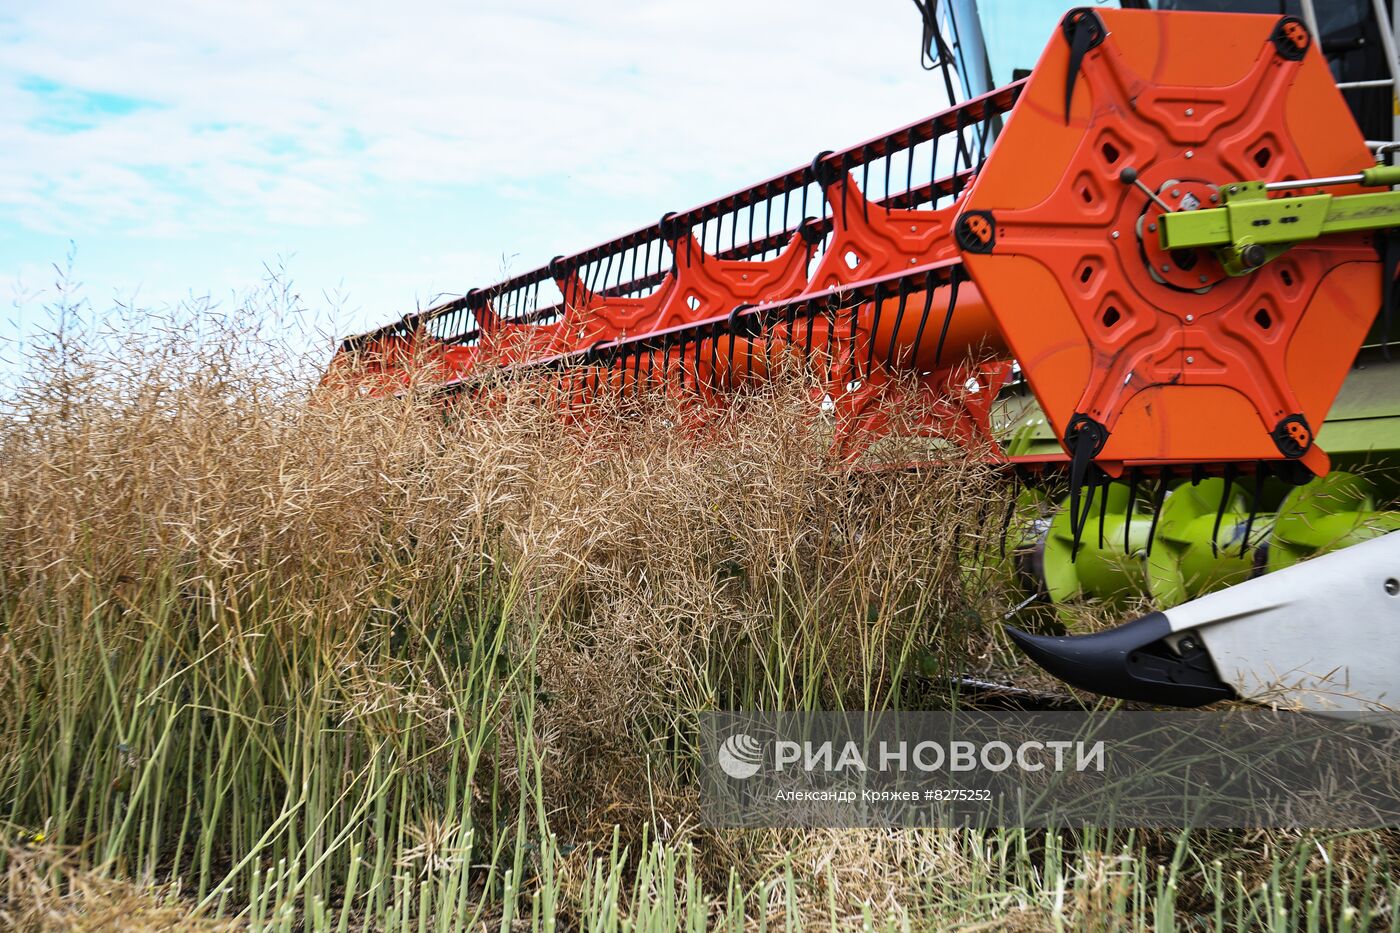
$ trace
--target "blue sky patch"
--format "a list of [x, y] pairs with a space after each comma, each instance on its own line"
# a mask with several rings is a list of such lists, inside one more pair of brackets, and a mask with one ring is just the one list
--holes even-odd
[[19, 88], [39, 99], [49, 112], [35, 124], [35, 129], [49, 125], [60, 131], [66, 126], [69, 132], [92, 127], [100, 118], [125, 116], [141, 110], [160, 108], [159, 102], [108, 92], [90, 91], [57, 82], [41, 76], [27, 76], [19, 81]]

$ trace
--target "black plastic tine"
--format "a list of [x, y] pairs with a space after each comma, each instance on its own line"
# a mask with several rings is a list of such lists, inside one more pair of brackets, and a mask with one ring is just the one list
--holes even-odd
[[922, 339], [931, 310], [935, 285], [935, 274], [931, 271], [926, 273], [925, 284], [925, 300], [920, 320], [912, 347], [912, 352], [917, 355], [917, 348], [922, 345]]
[[884, 205], [886, 214], [890, 214], [890, 182], [892, 162], [892, 138], [886, 138], [884, 145], [885, 156], [884, 177]]
[[765, 199], [765, 243], [771, 239], [772, 235], [771, 215], [773, 204], [773, 198], [770, 193]]
[[737, 315], [732, 315], [728, 327], [729, 334], [728, 349], [728, 360], [726, 366], [726, 371], [732, 383], [736, 369], [734, 359], [736, 344]]
[[829, 319], [825, 352], [829, 367], [834, 371], [835, 365], [835, 332], [839, 324], [839, 313], [841, 309], [839, 305], [839, 299], [829, 298], [826, 304], [825, 313]]
[[850, 313], [848, 333], [849, 347], [847, 357], [847, 368], [851, 375], [852, 380], [857, 378], [856, 365], [856, 341], [858, 330], [858, 317], [861, 303], [855, 302], [850, 305]]
[[930, 195], [930, 209], [937, 209], [938, 193], [936, 184], [938, 176], [937, 166], [938, 146], [940, 133], [936, 119], [931, 121], [930, 156], [930, 178], [931, 182]]
[[1236, 476], [1236, 465], [1232, 462], [1225, 465], [1223, 473], [1223, 486], [1219, 504], [1217, 510], [1213, 527], [1211, 543], [1213, 557], [1218, 556], [1218, 537], [1228, 503], [1230, 499], [1233, 486]]
[[935, 369], [941, 365], [941, 355], [943, 351], [947, 335], [956, 306], [961, 272], [961, 266], [954, 266], [950, 271], [950, 289], [948, 306], [936, 346], [934, 361]]
[[909, 145], [906, 151], [906, 178], [905, 191], [906, 209], [914, 209], [913, 197], [911, 193], [913, 186], [913, 170], [914, 158], [917, 144], [911, 131], [909, 137]]
[[746, 385], [751, 384], [752, 379], [753, 349], [752, 339], [750, 338], [746, 347], [745, 354], [746, 364], [745, 368], [746, 374]]
[[588, 267], [589, 271], [587, 279], [584, 283], [585, 288], [590, 295], [596, 295], [598, 291], [597, 284], [598, 275], [601, 271], [601, 263], [595, 259], [591, 261]]
[[1124, 544], [1124, 552], [1128, 557], [1132, 557], [1130, 535], [1133, 512], [1136, 500], [1138, 486], [1140, 479], [1140, 469], [1133, 466], [1129, 471], [1129, 489], [1125, 513], [1124, 532], [1123, 540]]
[[687, 332], [687, 342], [692, 346], [691, 363], [693, 370], [691, 376], [692, 388], [698, 394], [701, 388], [701, 354], [703, 349], [702, 344], [703, 339], [701, 332], [698, 328]]
[[1101, 552], [1105, 546], [1105, 522], [1109, 501], [1109, 492], [1111, 484], [1111, 479], [1105, 475], [1100, 500], [1100, 507], [1098, 519], [1098, 548]]
[[[1075, 563], [1081, 546], [1083, 533], [1086, 526], [1097, 489], [1099, 471], [1089, 462], [1081, 480], [1071, 479], [1071, 563]], [[1077, 449], [1088, 449], [1088, 444], [1080, 444]], [[1080, 456], [1073, 458], [1078, 462]], [[1084, 494], [1082, 503], [1080, 494]]]
[[868, 223], [869, 217], [868, 211], [869, 195], [869, 176], [870, 162], [867, 160], [862, 163], [862, 179], [861, 186], [864, 199], [862, 206], [863, 214], [863, 219]]
[[1073, 436], [1069, 451], [1070, 456], [1069, 499], [1070, 528], [1072, 537], [1071, 558], [1072, 563], [1076, 560], [1079, 543], [1079, 530], [1081, 526], [1080, 510], [1081, 496], [1091, 464], [1092, 450], [1082, 431], [1077, 435]]
[[607, 257], [607, 261], [602, 278], [602, 288], [605, 293], [608, 288], [608, 282], [612, 269], [614, 258], [614, 253], [609, 253]]
[[718, 371], [717, 352], [720, 330], [719, 322], [711, 323], [709, 340], [710, 346], [710, 375], [713, 388], [717, 392], [721, 390], [721, 386]]
[[755, 215], [755, 205], [751, 203], [747, 206], [748, 216], [748, 224], [747, 235], [748, 243], [751, 245], [754, 239], [753, 234]]
[[813, 346], [815, 315], [815, 310], [809, 303], [803, 307], [806, 315], [805, 353], [810, 358], [813, 351]]
[[783, 207], [781, 225], [781, 229], [787, 229], [789, 225], [788, 217], [789, 213], [791, 189], [786, 187], [783, 192]]
[[847, 169], [846, 161], [843, 156], [837, 163], [842, 174], [841, 181], [841, 201], [842, 215], [841, 219], [842, 229], [848, 229], [848, 215], [847, 206], [850, 175]]
[[1146, 547], [1146, 555], [1150, 558], [1155, 537], [1155, 534], [1168, 487], [1172, 477], [1172, 470], [1168, 467], [1163, 467], [1159, 475], [1158, 484], [1154, 495], [1153, 510]]
[[865, 371], [868, 377], [873, 370], [873, 360], [876, 344], [876, 335], [878, 331], [881, 311], [883, 283], [877, 283], [874, 288], [874, 292], [872, 304], [872, 316], [870, 332], [867, 343], [868, 347], [867, 358], [865, 362]]
[[959, 157], [961, 157], [962, 165], [966, 168], [972, 168], [972, 159], [966, 145], [965, 131], [967, 126], [966, 108], [961, 108], [956, 111], [956, 125], [957, 149], [954, 160], [954, 172], [953, 183], [955, 200], [960, 196], [962, 186], [958, 173]]
[[[895, 356], [895, 349], [901, 324], [905, 314], [910, 287], [910, 277], [906, 276], [900, 279], [898, 289], [898, 303], [896, 316], [888, 346], [887, 357], [887, 365], [893, 368], [898, 365]], [[872, 347], [874, 342], [874, 334], [872, 334]]]
[[687, 333], [684, 332], [678, 335], [677, 342], [679, 351], [678, 370], [678, 375], [679, 385], [682, 390], [685, 388], [685, 369], [687, 338]]
[[1243, 558], [1250, 543], [1253, 526], [1257, 515], [1262, 506], [1262, 497], [1267, 474], [1263, 462], [1256, 463], [1254, 486], [1250, 509], [1240, 547], [1239, 556]]

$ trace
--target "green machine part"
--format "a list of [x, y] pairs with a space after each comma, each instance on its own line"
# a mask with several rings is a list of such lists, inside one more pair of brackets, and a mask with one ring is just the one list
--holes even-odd
[[1340, 549], [1400, 528], [1400, 513], [1393, 511], [1377, 511], [1376, 486], [1366, 478], [1345, 472], [1333, 473], [1293, 490], [1279, 508], [1268, 543], [1267, 570], [1278, 570], [1320, 553]]
[[1130, 489], [1121, 484], [1109, 485], [1107, 496], [1095, 495], [1092, 502], [1084, 504], [1088, 511], [1086, 528], [1076, 552], [1068, 505], [1064, 503], [1054, 512], [1042, 542], [1041, 573], [1046, 594], [1056, 605], [1076, 598], [1089, 597], [1112, 602], [1121, 602], [1142, 592], [1145, 587], [1145, 568], [1142, 560], [1151, 528], [1151, 513], [1143, 507], [1151, 505], [1139, 495], [1130, 512], [1128, 505]]
[[1277, 489], [1270, 483], [1265, 497], [1273, 506], [1250, 514], [1255, 495], [1252, 479], [1231, 483], [1227, 492], [1223, 477], [1179, 482], [1166, 493], [1153, 528], [1153, 502], [1139, 495], [1129, 509], [1129, 488], [1116, 482], [1089, 507], [1087, 527], [1076, 553], [1067, 504], [1062, 501], [1040, 543], [1041, 586], [1049, 600], [1057, 605], [1084, 598], [1117, 605], [1148, 596], [1160, 608], [1167, 608], [1265, 572], [1283, 568], [1311, 556], [1336, 550], [1400, 528], [1400, 512], [1379, 510], [1375, 485], [1366, 478], [1346, 472], [1336, 472], [1290, 491], [1279, 501]]
[[1227, 495], [1225, 478], [1214, 477], [1195, 484], [1187, 482], [1174, 488], [1163, 504], [1152, 551], [1145, 559], [1147, 589], [1159, 606], [1173, 606], [1206, 592], [1248, 579], [1255, 570], [1255, 545], [1267, 517], [1256, 514], [1250, 519], [1252, 490], [1247, 492], [1243, 483], [1231, 482]]
[[[1400, 528], [1400, 512], [1385, 510], [1400, 497], [1400, 360], [1386, 361], [1372, 348], [1351, 371], [1319, 435], [1319, 443], [1330, 452], [1335, 468], [1329, 475], [1296, 488], [1271, 480], [1260, 489], [1258, 503], [1253, 476], [1243, 476], [1233, 481], [1226, 496], [1223, 477], [1207, 477], [1194, 484], [1184, 478], [1166, 493], [1153, 531], [1155, 482], [1144, 482], [1131, 498], [1128, 484], [1119, 480], [1109, 486], [1106, 508], [1101, 490], [1090, 504], [1079, 549], [1075, 553], [1067, 499], [1053, 503], [1044, 491], [1022, 490], [1007, 550], [1019, 552], [1024, 585], [1038, 588], [1056, 607], [1087, 599], [1120, 606], [1148, 597], [1162, 609], [1266, 572]], [[1060, 453], [1060, 446], [1031, 395], [1013, 392], [997, 403], [997, 427], [1011, 457]], [[1259, 506], [1251, 522], [1251, 506]]]
[[[1400, 166], [1377, 165], [1354, 175], [1271, 183], [1252, 181], [1232, 182], [1219, 186], [1220, 208], [1168, 211], [1160, 217], [1159, 236], [1162, 249], [1214, 249], [1228, 275], [1248, 275], [1295, 244], [1332, 234], [1381, 230], [1400, 226], [1400, 192], [1390, 191], [1349, 195], [1313, 194], [1270, 198], [1271, 192], [1341, 185], [1379, 187], [1400, 184]], [[1129, 169], [1132, 178], [1123, 178], [1129, 183], [1136, 183], [1136, 173]]]

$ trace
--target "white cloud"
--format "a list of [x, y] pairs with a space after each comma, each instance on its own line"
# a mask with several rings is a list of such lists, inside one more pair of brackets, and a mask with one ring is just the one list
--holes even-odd
[[[934, 109], [936, 86], [917, 66], [917, 24], [913, 9], [899, 0], [875, 4], [666, 0], [650, 3], [400, 3], [258, 2], [106, 3], [60, 0], [33, 5], [4, 27], [3, 99], [10, 120], [0, 127], [0, 202], [20, 211], [25, 223], [58, 232], [83, 217], [96, 228], [226, 229], [259, 223], [357, 223], [367, 193], [416, 186], [491, 186], [558, 178], [618, 197], [673, 190], [684, 175], [741, 180], [753, 169], [763, 174]], [[78, 89], [153, 102], [155, 107], [101, 120], [94, 129], [59, 136], [34, 126], [46, 103], [13, 87], [30, 75]]]
[[[286, 254], [305, 295], [345, 285], [357, 312], [355, 327], [387, 319], [442, 292], [457, 294], [593, 243], [809, 160], [817, 151], [847, 145], [932, 112], [942, 104], [938, 80], [918, 67], [919, 22], [909, 0], [854, 4], [841, 0], [593, 0], [343, 2], [46, 0], [0, 11], [0, 269], [59, 260], [68, 238], [79, 244], [79, 270], [94, 296], [131, 293], [172, 301], [192, 289], [223, 291], [261, 278], [261, 263]], [[93, 104], [65, 133], [54, 132], [86, 99]], [[101, 103], [126, 100], [150, 103], [105, 114]]]

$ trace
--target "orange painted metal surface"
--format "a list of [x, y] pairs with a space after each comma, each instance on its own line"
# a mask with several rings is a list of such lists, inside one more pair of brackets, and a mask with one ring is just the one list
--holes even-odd
[[[836, 446], [851, 457], [893, 427], [892, 415], [916, 400], [924, 414], [911, 430], [993, 449], [990, 402], [1010, 376], [1013, 357], [1075, 462], [1119, 475], [1125, 466], [1297, 460], [1314, 474], [1327, 471], [1327, 457], [1312, 441], [1380, 304], [1380, 265], [1369, 236], [1348, 234], [1302, 243], [1253, 273], [1232, 278], [1209, 251], [1164, 251], [1156, 234], [1164, 200], [1172, 211], [1211, 207], [1229, 181], [1292, 179], [1353, 173], [1373, 162], [1320, 54], [1298, 21], [1275, 16], [1084, 9], [1071, 12], [1049, 42], [1030, 79], [783, 175], [548, 267], [563, 300], [546, 314], [512, 315], [511, 303], [542, 274], [530, 273], [467, 300], [479, 326], [469, 343], [433, 339], [417, 331], [363, 340], [356, 348], [372, 391], [401, 391], [407, 361], [428, 358], [433, 378], [464, 388], [483, 367], [554, 372], [573, 408], [599, 394], [670, 384], [718, 407], [737, 389], [764, 381], [783, 358], [813, 366], [837, 425]], [[959, 149], [952, 173], [892, 194], [889, 158], [905, 146], [911, 179], [915, 145], [943, 138]], [[822, 216], [755, 237], [756, 211], [792, 194], [817, 184]], [[967, 130], [1015, 104], [990, 154], [971, 153]], [[748, 208], [749, 246], [707, 249], [707, 223], [729, 220], [732, 237]], [[884, 156], [884, 197], [870, 195], [870, 163]], [[670, 268], [650, 270], [652, 241], [665, 244]], [[629, 247], [634, 271], [611, 282], [614, 254], [621, 269]], [[642, 276], [635, 275], [638, 243], [648, 243]]]
[[1174, 210], [1213, 206], [1220, 183], [1251, 178], [1267, 181], [1355, 173], [1373, 162], [1320, 54], [1308, 44], [1299, 58], [1283, 54], [1274, 38], [1280, 33], [1296, 47], [1299, 23], [1265, 16], [1103, 10], [1096, 13], [1102, 40], [1082, 55], [1066, 119], [1065, 98], [1072, 55], [1069, 32], [1050, 41], [1011, 120], [966, 201], [966, 210], [994, 232], [989, 252], [967, 252], [964, 258], [1053, 426], [1063, 438], [1076, 417], [1092, 419], [1108, 434], [1096, 462], [1115, 475], [1125, 460], [1171, 463], [1299, 458], [1314, 472], [1326, 472], [1326, 456], [1312, 444], [1311, 426], [1321, 425], [1379, 304], [1379, 266], [1368, 236], [1333, 236], [1301, 245], [1252, 274], [1231, 279], [1208, 251], [1162, 251], [1155, 224], [1162, 211], [1142, 190], [1119, 179], [1127, 167]]

